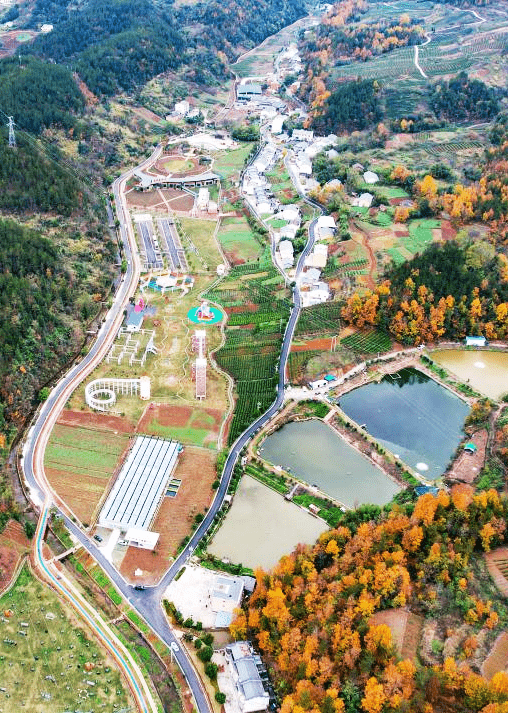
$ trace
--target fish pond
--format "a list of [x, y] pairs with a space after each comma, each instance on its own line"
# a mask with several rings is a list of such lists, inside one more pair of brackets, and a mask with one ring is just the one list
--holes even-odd
[[351, 391], [340, 398], [339, 405], [346, 415], [360, 425], [398, 458], [430, 479], [435, 479], [444, 473], [457, 447], [464, 435], [463, 427], [470, 407], [460, 398], [423, 373], [413, 368], [405, 368], [394, 374], [385, 376], [380, 382], [367, 384]]
[[282, 496], [249, 476], [244, 474], [235, 495], [233, 504], [220, 528], [208, 548], [209, 552], [219, 558], [227, 558], [235, 563], [240, 563], [253, 569], [260, 566], [266, 569], [272, 568], [284, 554], [288, 554], [299, 544], [313, 544], [322, 532], [328, 529], [327, 524], [291, 502], [287, 502]]
[[508, 393], [508, 353], [496, 351], [474, 351], [459, 349], [451, 350], [438, 350], [431, 353], [432, 360], [447, 369], [480, 393], [494, 400], [498, 400]]
[[390, 501], [400, 489], [385, 473], [345, 441], [328, 426], [321, 421], [313, 419], [308, 421], [290, 422], [266, 438], [260, 449], [260, 455], [272, 464], [281, 466], [303, 481], [316, 486], [323, 492], [350, 508], [366, 503], [382, 505]]

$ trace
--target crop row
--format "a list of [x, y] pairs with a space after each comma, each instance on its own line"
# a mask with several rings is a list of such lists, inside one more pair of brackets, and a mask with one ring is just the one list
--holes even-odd
[[445, 153], [455, 153], [460, 150], [481, 149], [485, 146], [479, 141], [466, 141], [462, 142], [454, 142], [435, 145], [424, 145], [422, 146], [426, 152], [433, 155], [437, 155]]
[[328, 302], [305, 308], [301, 313], [296, 328], [296, 335], [329, 334], [336, 334], [340, 329], [341, 305], [337, 302]]
[[232, 351], [221, 352], [217, 357], [219, 365], [230, 373], [237, 382], [248, 381], [256, 381], [268, 378], [273, 377], [276, 372], [276, 364], [274, 358], [274, 349], [273, 351], [266, 354], [253, 354], [252, 352], [241, 355], [237, 354]]
[[274, 310], [267, 312], [253, 312], [249, 311], [243, 312], [238, 312], [234, 313], [229, 316], [229, 326], [237, 326], [249, 324], [260, 324], [265, 323], [276, 324], [282, 320], [284, 320], [286, 311], [274, 309]]
[[364, 258], [345, 263], [340, 266], [340, 269], [355, 268], [362, 267], [368, 264], [368, 260]]
[[384, 353], [391, 349], [392, 343], [388, 335], [382, 332], [374, 331], [366, 333], [355, 333], [348, 336], [341, 340], [341, 344], [351, 350], [362, 353]]
[[275, 398], [278, 379], [275, 375], [274, 377], [252, 382], [244, 381], [238, 382], [236, 388], [238, 398], [229, 434], [228, 440], [230, 444], [259, 416], [272, 404]]

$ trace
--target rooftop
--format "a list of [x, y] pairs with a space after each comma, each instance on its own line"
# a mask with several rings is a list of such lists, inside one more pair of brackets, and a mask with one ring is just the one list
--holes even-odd
[[99, 522], [102, 526], [127, 530], [132, 528], [145, 530], [149, 528], [165, 490], [167, 482], [175, 467], [181, 447], [179, 442], [144, 436], [138, 436], [100, 513]]

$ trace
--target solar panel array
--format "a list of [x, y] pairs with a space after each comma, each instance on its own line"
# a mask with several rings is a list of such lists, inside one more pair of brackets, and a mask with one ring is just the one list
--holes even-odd
[[144, 436], [138, 436], [101, 511], [99, 522], [102, 526], [124, 530], [131, 528], [148, 529], [151, 523], [175, 467], [181, 447], [179, 442]]

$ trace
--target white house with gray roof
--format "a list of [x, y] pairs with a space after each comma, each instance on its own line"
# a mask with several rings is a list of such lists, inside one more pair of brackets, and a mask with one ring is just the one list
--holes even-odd
[[242, 641], [229, 644], [225, 649], [226, 658], [236, 690], [238, 700], [242, 713], [253, 713], [267, 710], [270, 699], [269, 694], [265, 688], [260, 673], [264, 668], [260, 657], [254, 651], [250, 642]]

